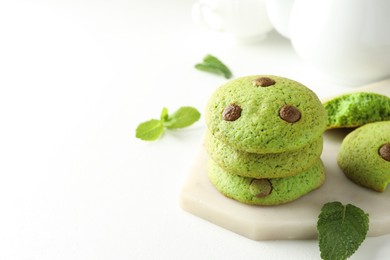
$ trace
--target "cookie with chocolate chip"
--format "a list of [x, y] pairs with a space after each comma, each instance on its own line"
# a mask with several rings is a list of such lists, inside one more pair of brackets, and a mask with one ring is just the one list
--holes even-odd
[[283, 204], [298, 199], [322, 185], [325, 179], [325, 171], [322, 162], [318, 159], [310, 168], [294, 176], [283, 178], [278, 178], [270, 179], [264, 178], [260, 179], [248, 177], [244, 177], [227, 172], [216, 164], [213, 160], [209, 160], [208, 169], [208, 176], [211, 182], [220, 193], [239, 202], [254, 205], [262, 205], [266, 206]]
[[381, 192], [385, 190], [390, 180], [390, 121], [384, 121], [382, 122], [376, 122], [363, 125], [350, 133], [344, 138], [339, 151], [337, 161], [339, 166], [347, 177], [356, 183], [365, 187]]
[[229, 81], [217, 89], [211, 97], [206, 108], [205, 118], [209, 131], [218, 139], [230, 146], [251, 153], [276, 153], [297, 150], [318, 139], [324, 131], [327, 123], [327, 113], [315, 93], [300, 83], [286, 78], [270, 75], [256, 75], [239, 78]]
[[328, 115], [327, 129], [340, 128], [354, 128], [369, 123], [390, 120], [390, 98], [386, 96], [375, 93], [365, 92], [357, 92], [355, 93], [351, 93], [338, 96], [323, 103]]
[[292, 151], [277, 153], [260, 154], [256, 153], [250, 153], [236, 149], [232, 147], [212, 136], [210, 132], [206, 133], [205, 143], [206, 149], [210, 157], [222, 168], [231, 173], [246, 177], [261, 178], [279, 178], [293, 176], [309, 168], [320, 157], [323, 146], [323, 138], [321, 137], [313, 142], [308, 144], [302, 148]]

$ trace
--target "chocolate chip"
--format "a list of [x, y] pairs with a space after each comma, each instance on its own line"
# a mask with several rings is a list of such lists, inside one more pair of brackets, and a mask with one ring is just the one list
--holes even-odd
[[226, 121], [234, 121], [238, 119], [241, 115], [241, 112], [242, 110], [240, 106], [233, 104], [231, 104], [225, 108], [222, 114], [223, 119]]
[[273, 79], [266, 77], [262, 77], [255, 79], [253, 83], [254, 83], [255, 86], [266, 87], [273, 85], [276, 83]]
[[272, 183], [267, 179], [253, 179], [250, 184], [249, 189], [250, 193], [258, 198], [262, 198], [268, 196], [272, 191]]
[[279, 114], [280, 118], [290, 123], [293, 123], [299, 121], [301, 117], [301, 113], [296, 107], [289, 105], [285, 105], [279, 110]]
[[385, 160], [390, 162], [390, 143], [385, 143], [387, 144], [382, 145], [379, 150], [379, 155]]

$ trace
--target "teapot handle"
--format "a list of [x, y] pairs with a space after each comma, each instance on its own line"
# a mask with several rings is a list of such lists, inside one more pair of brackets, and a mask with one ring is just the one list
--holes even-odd
[[193, 4], [192, 11], [192, 19], [198, 24], [202, 26], [211, 28], [211, 29], [219, 31], [223, 31], [224, 29], [224, 24], [221, 18], [220, 17], [220, 11], [218, 8], [218, 6], [214, 4], [214, 5], [209, 3], [205, 1], [198, 1]]
[[271, 23], [275, 29], [277, 31], [282, 35], [287, 38], [290, 38], [289, 31], [289, 24], [290, 16], [295, 0], [266, 0], [266, 7], [269, 19]]

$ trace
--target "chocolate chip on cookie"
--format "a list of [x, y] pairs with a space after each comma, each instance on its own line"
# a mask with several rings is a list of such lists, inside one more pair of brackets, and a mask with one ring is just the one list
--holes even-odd
[[272, 191], [272, 183], [267, 179], [253, 179], [250, 184], [249, 189], [250, 189], [250, 193], [258, 198], [262, 198], [268, 196]]
[[275, 80], [272, 79], [267, 77], [261, 77], [259, 78], [258, 78], [254, 80], [254, 84], [255, 86], [266, 87], [274, 85], [276, 83]]
[[287, 122], [292, 123], [299, 121], [301, 117], [301, 113], [296, 107], [289, 105], [285, 105], [279, 110], [279, 114], [280, 118]]
[[222, 114], [223, 119], [226, 121], [234, 121], [238, 119], [241, 115], [241, 112], [242, 110], [240, 106], [233, 104], [229, 104], [224, 110]]
[[379, 150], [379, 153], [382, 158], [387, 161], [390, 161], [390, 143], [385, 143], [387, 144], [382, 145]]

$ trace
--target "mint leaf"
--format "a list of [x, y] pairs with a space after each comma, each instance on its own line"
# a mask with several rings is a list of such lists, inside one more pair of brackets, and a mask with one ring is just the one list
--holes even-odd
[[200, 119], [200, 114], [198, 110], [192, 107], [180, 107], [175, 113], [168, 117], [168, 119], [165, 123], [166, 128], [171, 129], [183, 128], [191, 125]]
[[149, 141], [157, 140], [164, 132], [165, 128], [172, 129], [183, 128], [191, 125], [200, 119], [200, 114], [198, 110], [192, 107], [180, 107], [175, 113], [170, 116], [168, 113], [168, 109], [164, 107], [160, 114], [160, 120], [156, 119], [152, 119], [148, 121], [142, 123], [137, 126], [136, 130], [136, 137], [142, 140]]
[[163, 122], [167, 121], [168, 119], [168, 109], [164, 107], [161, 112], [160, 116], [160, 120]]
[[215, 74], [221, 75], [225, 77], [226, 78], [230, 78], [226, 76], [225, 75], [218, 67], [211, 66], [213, 65], [199, 63], [195, 65], [195, 68], [201, 71], [209, 72]]
[[164, 131], [164, 125], [162, 121], [160, 120], [155, 119], [151, 119], [151, 120], [144, 122], [139, 125], [138, 126], [136, 130], [136, 137], [142, 140], [149, 141], [157, 140], [163, 133]]
[[324, 205], [321, 210], [317, 224], [317, 228], [319, 237], [319, 245], [322, 259], [327, 260], [344, 260], [351, 256], [359, 247], [366, 237], [369, 226], [369, 217], [364, 211], [354, 205], [348, 204], [345, 206], [338, 202], [331, 202]]
[[222, 75], [227, 79], [231, 78], [232, 76], [230, 69], [217, 58], [215, 56], [208, 54], [210, 55], [206, 55], [203, 59], [203, 63], [199, 63], [195, 65], [195, 68], [199, 70], [208, 72], [216, 74]]

